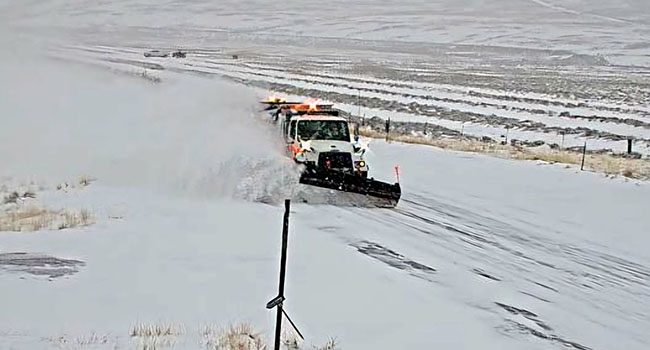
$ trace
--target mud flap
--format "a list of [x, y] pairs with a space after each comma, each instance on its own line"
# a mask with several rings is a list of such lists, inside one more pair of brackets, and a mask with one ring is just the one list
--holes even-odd
[[354, 193], [368, 197], [369, 202], [376, 203], [382, 207], [395, 207], [399, 201], [401, 194], [401, 188], [399, 183], [391, 184], [379, 181], [372, 178], [366, 178], [359, 176], [336, 171], [326, 170], [318, 171], [307, 171], [302, 174], [300, 178], [300, 183], [308, 185], [331, 189], [350, 193]]

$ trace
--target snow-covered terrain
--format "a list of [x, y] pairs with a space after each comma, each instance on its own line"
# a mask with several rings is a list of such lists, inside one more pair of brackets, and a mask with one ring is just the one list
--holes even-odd
[[[0, 232], [0, 347], [10, 349], [77, 348], [143, 348], [142, 339], [129, 336], [134, 325], [172, 324], [179, 330], [156, 345], [179, 349], [205, 349], [203, 327], [248, 321], [270, 341], [275, 315], [263, 306], [276, 295], [282, 211], [277, 202], [294, 194], [297, 172], [282, 154], [280, 141], [258, 119], [257, 102], [269, 88], [293, 94], [316, 90], [354, 110], [357, 97], [364, 102], [363, 112], [394, 118], [420, 119], [452, 128], [464, 125], [466, 132], [498, 133], [504, 117], [544, 124], [510, 131], [557, 138], [545, 127], [583, 127], [607, 133], [591, 141], [618, 147], [611, 135], [630, 135], [648, 139], [647, 71], [642, 67], [599, 65], [596, 53], [642, 65], [648, 48], [640, 44], [648, 30], [647, 3], [640, 1], [590, 3], [586, 1], [475, 1], [411, 2], [408, 6], [376, 1], [335, 2], [331, 11], [321, 12], [318, 2], [208, 1], [120, 1], [88, 3], [60, 0], [45, 2], [0, 2], [0, 149], [0, 201], [15, 190], [34, 194], [0, 206], [1, 211], [28, 206], [88, 211], [94, 218], [89, 226], [27, 232]], [[606, 177], [569, 168], [440, 150], [429, 147], [372, 141], [369, 161], [374, 177], [392, 182], [394, 165], [400, 166], [403, 199], [394, 210], [294, 204], [291, 216], [286, 308], [310, 344], [323, 344], [331, 335], [348, 349], [647, 349], [650, 343], [650, 238], [650, 188], [647, 183]], [[552, 45], [584, 55], [569, 65], [540, 65], [538, 60], [557, 60], [543, 50]], [[148, 48], [188, 48], [187, 59], [142, 57]], [[451, 49], [448, 44], [527, 46], [511, 51], [483, 46], [477, 58], [466, 46]], [[450, 52], [449, 64], [438, 66], [426, 62], [440, 52]], [[454, 120], [452, 109], [494, 119]], [[419, 41], [446, 44], [426, 51]], [[584, 117], [595, 115], [605, 119], [560, 117], [561, 112]]]
[[[536, 1], [520, 0], [413, 2], [407, 4], [376, 1], [332, 2], [325, 11], [317, 1], [292, 1], [280, 3], [257, 1], [176, 1], [162, 5], [149, 1], [117, 1], [88, 4], [58, 0], [45, 3], [34, 2], [16, 6], [7, 1], [1, 14], [9, 29], [22, 34], [48, 38], [44, 46], [55, 57], [112, 66], [178, 70], [219, 76], [267, 89], [327, 99], [337, 103], [362, 104], [361, 114], [426, 122], [480, 137], [500, 138], [508, 127], [514, 138], [572, 147], [586, 144], [593, 150], [609, 149], [617, 153], [626, 151], [628, 138], [635, 138], [634, 151], [650, 156], [650, 49], [645, 39], [650, 33], [650, 9], [647, 1]], [[191, 55], [182, 61], [142, 57], [147, 49], [169, 50], [183, 47]]]

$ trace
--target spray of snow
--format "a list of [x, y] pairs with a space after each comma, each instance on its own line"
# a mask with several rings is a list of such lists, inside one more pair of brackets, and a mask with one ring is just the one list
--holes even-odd
[[142, 187], [214, 197], [232, 197], [253, 200], [269, 197], [279, 198], [285, 195], [297, 181], [297, 170], [282, 156], [279, 138], [261, 123], [257, 103], [259, 96], [247, 88], [220, 81], [201, 78], [178, 77], [162, 71], [163, 83], [154, 84], [133, 74], [128, 80], [123, 75], [30, 54], [22, 47], [4, 51], [0, 71], [0, 103], [3, 107], [0, 135], [3, 145], [0, 149], [0, 176], [51, 182], [77, 178], [83, 175], [94, 176], [107, 185]]

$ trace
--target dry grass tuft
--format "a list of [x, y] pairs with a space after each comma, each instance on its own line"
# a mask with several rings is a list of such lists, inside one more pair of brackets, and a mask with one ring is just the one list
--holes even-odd
[[633, 170], [629, 168], [625, 168], [622, 173], [623, 176], [629, 178], [634, 178], [635, 174]]
[[334, 350], [338, 348], [338, 344], [336, 340], [337, 339], [332, 338], [326, 342], [323, 346], [317, 347], [315, 345], [314, 349], [319, 350]]
[[288, 350], [299, 350], [300, 348], [299, 343], [299, 339], [296, 334], [292, 331], [289, 331], [289, 332], [285, 330], [282, 335], [282, 343], [286, 348]]
[[4, 231], [23, 232], [45, 230], [73, 228], [87, 226], [93, 223], [94, 219], [91, 213], [87, 210], [83, 209], [79, 211], [54, 211], [47, 209], [34, 206], [27, 206], [25, 207], [11, 208], [0, 213], [0, 232]]
[[255, 332], [252, 326], [248, 324], [238, 324], [225, 329], [220, 329], [213, 326], [204, 327], [201, 333], [204, 343], [205, 349], [216, 350], [262, 350], [267, 349], [267, 345], [258, 332]]
[[152, 350], [173, 347], [177, 342], [179, 337], [183, 336], [185, 333], [185, 329], [183, 325], [177, 324], [166, 323], [162, 324], [138, 324], [131, 328], [129, 335], [137, 341], [136, 348], [140, 350]]
[[[199, 346], [207, 350], [266, 350], [270, 348], [262, 338], [261, 333], [256, 331], [250, 324], [242, 323], [223, 328], [213, 325], [204, 326], [199, 328], [199, 335], [201, 339]], [[187, 332], [182, 324], [165, 323], [149, 324], [140, 323], [130, 328], [129, 333], [132, 348], [140, 350], [149, 350], [175, 348], [179, 346], [185, 349]], [[65, 349], [100, 348], [119, 348], [123, 348], [120, 343], [120, 337], [113, 337], [93, 333], [87, 336], [75, 337], [66, 335], [55, 337], [45, 338], [56, 347]], [[293, 332], [284, 332], [283, 337], [283, 349], [294, 350], [307, 349], [299, 346]], [[336, 350], [339, 345], [335, 339], [331, 339], [322, 346], [312, 346], [308, 349], [320, 350]]]
[[59, 223], [58, 230], [87, 226], [93, 223], [93, 216], [87, 209], [83, 209], [77, 212], [63, 212], [62, 215], [63, 220]]
[[513, 154], [513, 158], [523, 160], [528, 160], [543, 161], [551, 163], [572, 164], [580, 164], [581, 160], [581, 156], [580, 155], [567, 152], [551, 151], [546, 152], [517, 152]]
[[89, 186], [92, 182], [96, 181], [97, 179], [92, 177], [86, 176], [81, 176], [78, 180], [79, 185], [83, 187]]
[[41, 208], [29, 206], [31, 207], [24, 207], [8, 210], [3, 213], [0, 213], [0, 231], [12, 231], [17, 232], [32, 231], [36, 231], [44, 229], [51, 229], [58, 217], [58, 213]]
[[154, 337], [175, 336], [179, 336], [185, 334], [184, 326], [180, 325], [170, 324], [138, 324], [131, 328], [130, 333], [129, 333], [131, 337]]
[[110, 339], [110, 336], [91, 333], [93, 334], [76, 337], [70, 337], [66, 335], [55, 337], [46, 338], [49, 342], [59, 348], [64, 349], [72, 349], [95, 348], [108, 345], [112, 345], [113, 349], [117, 347], [117, 339]]

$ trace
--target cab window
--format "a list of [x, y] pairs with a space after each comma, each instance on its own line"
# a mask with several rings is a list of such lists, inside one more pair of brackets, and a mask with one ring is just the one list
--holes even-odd
[[296, 133], [296, 121], [294, 120], [290, 122], [289, 127], [289, 136], [291, 139], [295, 139]]
[[350, 136], [347, 122], [338, 120], [305, 120], [298, 123], [297, 128], [298, 136], [304, 140], [327, 140], [346, 141], [350, 141]]

